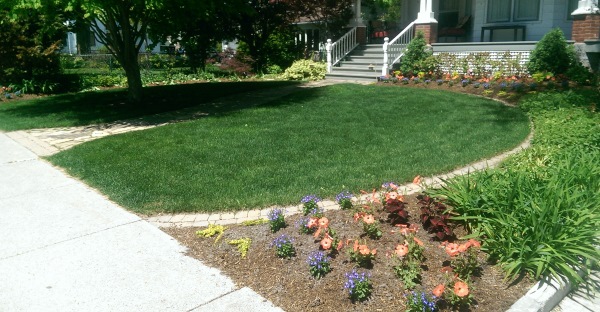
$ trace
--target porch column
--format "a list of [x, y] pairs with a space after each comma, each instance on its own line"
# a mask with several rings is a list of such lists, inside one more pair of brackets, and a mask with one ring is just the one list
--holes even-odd
[[591, 0], [578, 1], [578, 8], [573, 12], [571, 14], [574, 18], [572, 26], [572, 40], [578, 43], [582, 43], [586, 40], [596, 40], [600, 39], [600, 16], [597, 1]]
[[437, 30], [438, 22], [434, 17], [434, 13], [432, 9], [432, 4], [433, 0], [420, 0], [420, 10], [417, 17], [417, 20], [415, 20], [415, 31], [422, 31], [425, 35], [425, 39], [428, 44], [435, 43], [437, 40]]
[[356, 39], [359, 44], [367, 44], [367, 39], [366, 26], [362, 18], [361, 7], [361, 0], [354, 0], [353, 8], [354, 16], [350, 23], [349, 27], [357, 27]]

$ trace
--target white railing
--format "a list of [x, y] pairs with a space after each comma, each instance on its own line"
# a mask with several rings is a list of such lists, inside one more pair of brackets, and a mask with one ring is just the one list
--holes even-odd
[[358, 46], [357, 36], [356, 35], [357, 31], [357, 27], [354, 27], [344, 35], [340, 39], [333, 43], [331, 39], [327, 40], [326, 48], [327, 54], [327, 72], [331, 74], [332, 67], [340, 61], [349, 53]]
[[414, 27], [415, 23], [411, 22], [402, 32], [400, 32], [397, 36], [391, 40], [387, 37], [384, 40], [383, 48], [384, 54], [382, 70], [382, 74], [383, 76], [387, 75], [389, 70], [393, 64], [398, 62], [404, 53], [404, 51], [414, 36]]

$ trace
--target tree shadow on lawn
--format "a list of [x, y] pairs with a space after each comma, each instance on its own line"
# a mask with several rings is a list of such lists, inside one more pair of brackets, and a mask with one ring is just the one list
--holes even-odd
[[221, 105], [210, 102], [222, 97], [240, 94], [241, 99], [247, 97], [241, 93], [268, 89], [279, 90], [287, 87], [300, 89], [300, 84], [296, 82], [282, 81], [266, 81], [254, 82], [236, 82], [202, 83], [148, 87], [144, 88], [143, 101], [141, 105], [134, 105], [126, 102], [127, 94], [125, 89], [92, 92], [67, 94], [45, 97], [21, 103], [15, 102], [0, 108], [0, 114], [11, 116], [18, 119], [34, 119], [42, 116], [55, 115], [57, 120], [68, 121], [72, 125], [83, 125], [108, 122], [172, 111], [189, 107], [197, 106], [208, 113], [239, 110], [252, 105], [252, 101], [241, 101], [232, 105]]

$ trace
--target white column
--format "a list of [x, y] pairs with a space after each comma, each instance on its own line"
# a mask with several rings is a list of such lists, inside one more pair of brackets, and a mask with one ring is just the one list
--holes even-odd
[[354, 16], [351, 22], [351, 25], [349, 25], [355, 27], [358, 26], [365, 26], [365, 25], [362, 19], [361, 12], [361, 0], [355, 0], [353, 6]]
[[420, 11], [418, 14], [417, 20], [415, 22], [420, 24], [437, 23], [437, 21], [434, 17], [434, 13], [432, 9], [432, 4], [433, 0], [420, 0]]
[[327, 55], [327, 72], [330, 73], [332, 72], [332, 41], [331, 39], [327, 39], [326, 49]]
[[575, 11], [570, 14], [572, 15], [576, 15], [589, 14], [598, 13], [599, 11], [598, 4], [598, 0], [582, 0], [578, 1], [578, 7]]

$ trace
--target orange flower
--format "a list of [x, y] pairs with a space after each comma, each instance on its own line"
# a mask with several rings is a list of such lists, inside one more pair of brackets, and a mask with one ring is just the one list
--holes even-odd
[[367, 224], [373, 224], [375, 221], [374, 217], [372, 216], [374, 215], [365, 215], [363, 218], [363, 222], [365, 222]]
[[457, 281], [454, 286], [454, 293], [459, 297], [464, 297], [468, 295], [469, 293], [469, 289], [467, 284], [461, 281]]
[[344, 244], [343, 241], [339, 241], [338, 246], [337, 244], [336, 250], [338, 251], [342, 249]]
[[362, 217], [362, 213], [358, 213], [358, 212], [354, 214], [353, 218], [355, 222]]
[[424, 244], [421, 240], [416, 237], [413, 237], [413, 240], [420, 246], [424, 246]]
[[360, 245], [358, 249], [358, 252], [362, 255], [369, 255], [371, 251], [370, 250], [367, 245]]
[[323, 217], [319, 219], [319, 226], [325, 228], [328, 226], [329, 222], [328, 218], [324, 217]]
[[448, 243], [445, 248], [445, 250], [450, 257], [452, 257], [456, 256], [459, 252], [458, 247], [459, 249], [459, 245], [454, 243]]
[[398, 186], [393, 183], [392, 184], [390, 181], [389, 186], [392, 190], [397, 190]]
[[385, 199], [386, 197], [386, 201], [391, 199], [392, 200], [398, 199], [399, 195], [397, 191], [392, 191], [387, 193], [386, 192]]
[[374, 249], [372, 251], [371, 249], [371, 254], [374, 255], [376, 255], [377, 251], [378, 250]]
[[318, 223], [319, 219], [315, 217], [311, 217], [307, 223], [307, 227], [310, 228], [317, 227], [318, 225]]
[[434, 288], [432, 292], [434, 296], [439, 297], [441, 297], [445, 289], [445, 286], [443, 284], [439, 284]]
[[397, 245], [395, 249], [395, 252], [398, 256], [403, 257], [408, 254], [408, 246], [404, 245]]
[[417, 185], [421, 183], [421, 177], [422, 176], [418, 175], [413, 179], [412, 183], [414, 184], [418, 184]]
[[469, 246], [466, 244], [462, 244], [458, 246], [458, 251], [459, 253], [463, 253], [466, 252]]
[[469, 239], [466, 244], [470, 247], [480, 248], [481, 247], [481, 243], [478, 241], [474, 239]]
[[355, 253], [358, 249], [359, 247], [359, 244], [357, 240], [356, 241], [355, 239], [353, 249]]
[[329, 250], [331, 247], [332, 243], [332, 239], [330, 237], [326, 236], [326, 237], [322, 239], [320, 244], [323, 249], [325, 250]]

